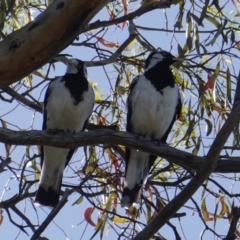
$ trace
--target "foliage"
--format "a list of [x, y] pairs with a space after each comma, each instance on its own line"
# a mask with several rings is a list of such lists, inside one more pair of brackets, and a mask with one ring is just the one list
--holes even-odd
[[[235, 0], [223, 2], [215, 1], [189, 1], [177, 0], [168, 8], [154, 10], [148, 7], [155, 6], [159, 1], [135, 1], [119, 0], [110, 2], [99, 14], [100, 20], [89, 25], [88, 30], [79, 36], [64, 52], [86, 61], [91, 78], [90, 80], [96, 94], [96, 104], [87, 129], [107, 128], [124, 131], [126, 122], [126, 98], [131, 80], [138, 74], [142, 73], [144, 61], [149, 52], [162, 46], [184, 60], [181, 64], [171, 67], [177, 83], [181, 88], [184, 99], [184, 104], [181, 115], [168, 139], [169, 145], [199, 156], [206, 156], [216, 137], [232, 110], [239, 68], [239, 28], [240, 4]], [[50, 223], [60, 210], [65, 213], [61, 217], [67, 216], [69, 226], [74, 224], [64, 208], [74, 213], [78, 211], [78, 232], [73, 239], [105, 239], [109, 238], [132, 239], [173, 199], [183, 190], [195, 173], [191, 169], [181, 167], [160, 157], [155, 163], [141, 198], [141, 203], [127, 210], [121, 208], [120, 201], [124, 172], [124, 147], [120, 145], [114, 147], [110, 143], [85, 147], [77, 153], [65, 171], [60, 205], [49, 214], [42, 214], [50, 211], [40, 207], [35, 207], [33, 202], [40, 170], [39, 162], [39, 149], [35, 146], [23, 146], [4, 144], [1, 150], [1, 200], [0, 225], [9, 224], [20, 230], [14, 236], [23, 239], [28, 235], [37, 240], [38, 235], [49, 237], [43, 231], [47, 228], [57, 227], [59, 234], [66, 237], [71, 233], [64, 224]], [[228, 232], [227, 225], [232, 223], [237, 210], [233, 207], [239, 200], [239, 177], [237, 173], [227, 170], [223, 172], [214, 172], [188, 201], [155, 235], [155, 239], [195, 239], [200, 235], [203, 239], [224, 238]], [[47, 62], [46, 65], [12, 85], [0, 90], [0, 97], [2, 101], [1, 112], [1, 127], [23, 131], [41, 128], [41, 106], [46, 85], [54, 76], [54, 68]], [[18, 30], [30, 22], [45, 10], [52, 1], [35, 0], [0, 0], [0, 36], [2, 41], [13, 32]], [[227, 160], [239, 160], [238, 154], [240, 138], [237, 126], [221, 151], [220, 159]], [[189, 224], [192, 219], [197, 226], [194, 234]], [[232, 230], [240, 238], [240, 232], [237, 227]], [[69, 204], [65, 206], [68, 196]]]

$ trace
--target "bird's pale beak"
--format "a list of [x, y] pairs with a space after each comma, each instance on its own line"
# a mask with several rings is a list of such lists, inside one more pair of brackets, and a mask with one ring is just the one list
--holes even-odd
[[184, 59], [182, 58], [174, 58], [172, 59], [176, 62], [172, 64], [174, 65], [173, 66], [177, 67], [177, 68], [183, 65], [182, 62], [183, 64]]
[[51, 63], [61, 62], [67, 65], [68, 65], [70, 61], [69, 60], [67, 57], [72, 57], [72, 55], [66, 54], [59, 54], [59, 55], [53, 58], [50, 62]]

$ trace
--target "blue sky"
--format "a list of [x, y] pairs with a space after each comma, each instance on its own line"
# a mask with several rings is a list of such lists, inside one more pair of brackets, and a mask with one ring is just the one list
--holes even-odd
[[[70, 197], [68, 202], [42, 235], [52, 239], [84, 239], [88, 240], [94, 232], [94, 228], [86, 223], [83, 216], [86, 208], [91, 207], [91, 205], [85, 198], [80, 205], [72, 206], [72, 204], [81, 196], [76, 193]], [[0, 114], [4, 120], [18, 126], [22, 129], [41, 129], [42, 121], [42, 115], [20, 106], [15, 109], [12, 107], [18, 105], [15, 100], [14, 104], [5, 103], [1, 103]], [[192, 203], [188, 202], [185, 207], [178, 212], [186, 212], [187, 218], [181, 218], [180, 225], [178, 219], [172, 219], [171, 223], [176, 226], [179, 233], [183, 235], [181, 228], [184, 229], [184, 234], [187, 239], [198, 239], [200, 233], [204, 227], [198, 215], [195, 211]], [[165, 50], [170, 50], [173, 54], [177, 55], [177, 41], [182, 45], [186, 42], [185, 33], [177, 34], [177, 40], [171, 33], [167, 33], [154, 31], [140, 31], [153, 46], [157, 48], [160, 47]], [[144, 15], [134, 20], [135, 25], [156, 28], [166, 28], [166, 23], [163, 10], [158, 9]], [[98, 84], [98, 87], [102, 94], [103, 98], [111, 92], [106, 75], [102, 67], [88, 67], [89, 80]], [[19, 209], [24, 212], [26, 216], [30, 216], [32, 223], [39, 224], [45, 219], [50, 210], [47, 208], [37, 207], [38, 216], [32, 207], [30, 201], [26, 200], [17, 205]], [[6, 239], [18, 239], [23, 240], [30, 238], [23, 233], [19, 233], [19, 230], [11, 225], [8, 219], [6, 211], [4, 213], [4, 219], [0, 229], [0, 235]], [[111, 26], [104, 38], [106, 41], [122, 43], [127, 38], [128, 32], [126, 26], [123, 30], [115, 26]], [[62, 52], [70, 54], [74, 57], [87, 61], [91, 61], [95, 53], [84, 47], [69, 47]], [[172, 29], [175, 22], [178, 10], [178, 6], [173, 6], [169, 9], [165, 9], [168, 21], [168, 28]], [[6, 200], [15, 194], [19, 183], [13, 178], [7, 186], [8, 188], [4, 194], [2, 200]], [[13, 160], [17, 164], [12, 163], [13, 166], [18, 167], [17, 163], [26, 159], [21, 157], [26, 150], [25, 146], [15, 149], [11, 156]], [[73, 162], [78, 160], [78, 165], [70, 165], [79, 170], [84, 163], [84, 155], [82, 149], [79, 149], [72, 160]], [[117, 73], [110, 64], [104, 67], [109, 74], [109, 80], [114, 87], [117, 76]], [[59, 62], [54, 70], [51, 71], [51, 77], [58, 76], [65, 73], [65, 66]], [[13, 176], [11, 172], [5, 172], [0, 174], [0, 189], [3, 189], [9, 178]], [[160, 231], [161, 234], [169, 239], [174, 239], [173, 231], [167, 226], [164, 226]], [[225, 235], [228, 228], [225, 221], [219, 220], [215, 227]], [[65, 172], [65, 177], [68, 177], [67, 181], [77, 185], [81, 179], [76, 177], [71, 180], [71, 169], [67, 168]], [[102, 20], [107, 20], [108, 16], [105, 8], [91, 21]], [[116, 236], [111, 228], [111, 223], [109, 223], [109, 232], [105, 234], [104, 239], [111, 239]], [[40, 88], [33, 92], [33, 96], [39, 96], [42, 102], [45, 91]], [[208, 208], [213, 210], [216, 203], [210, 196], [207, 200]], [[194, 199], [201, 203], [201, 190], [194, 195]], [[95, 210], [92, 216], [93, 220], [96, 224], [99, 211]], [[204, 239], [212, 239], [213, 234], [209, 233], [204, 235]], [[239, 187], [239, 182], [231, 187], [234, 193]], [[33, 85], [39, 84], [40, 78], [33, 78]], [[213, 28], [211, 24], [205, 23], [205, 30]], [[177, 193], [169, 189], [169, 196], [173, 197]], [[0, 149], [3, 156], [5, 151], [2, 143]], [[83, 33], [78, 41], [81, 42], [85, 40]], [[228, 182], [221, 180], [222, 184], [230, 187]], [[7, 125], [9, 128], [16, 129], [14, 126]], [[32, 149], [36, 152], [36, 147], [32, 145]], [[183, 31], [185, 28], [185, 21], [183, 21]], [[125, 214], [123, 209], [118, 213]], [[138, 2], [131, 5], [136, 7]], [[11, 109], [15, 110], [6, 115]], [[128, 52], [124, 54], [133, 54], [133, 52]], [[100, 239], [98, 235], [93, 239]], [[123, 100], [127, 99], [125, 94]], [[213, 46], [217, 51], [217, 46]], [[28, 178], [33, 178], [30, 174]], [[210, 225], [214, 225], [213, 221]]]

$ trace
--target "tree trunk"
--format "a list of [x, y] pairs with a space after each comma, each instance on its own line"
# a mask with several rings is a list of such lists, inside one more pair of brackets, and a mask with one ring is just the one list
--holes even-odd
[[32, 22], [28, 24], [19, 30], [12, 33], [5, 38], [0, 44], [0, 88], [5, 87], [21, 79], [40, 67], [50, 60], [53, 57], [64, 49], [81, 33], [83, 29], [91, 20], [110, 0], [83, 0], [79, 1], [73, 0], [55, 0], [49, 7]]

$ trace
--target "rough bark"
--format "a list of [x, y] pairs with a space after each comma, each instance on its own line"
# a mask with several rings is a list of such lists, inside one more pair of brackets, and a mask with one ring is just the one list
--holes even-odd
[[17, 81], [26, 76], [36, 69], [47, 63], [53, 57], [65, 48], [78, 36], [92, 19], [110, 0], [83, 0], [79, 1], [73, 0], [55, 0], [49, 7], [32, 22], [28, 24], [19, 30], [12, 33], [0, 43], [0, 88], [5, 87]]
[[[86, 132], [82, 132], [74, 134], [68, 133], [61, 133], [54, 135], [49, 134], [45, 131], [39, 131], [35, 130], [31, 131], [16, 131], [0, 128], [0, 142], [13, 145], [46, 145], [67, 148], [76, 148], [82, 146], [103, 144], [111, 146], [121, 145], [148, 152], [165, 158], [169, 161], [185, 168], [193, 170], [199, 170], [205, 162], [205, 157], [200, 157], [163, 144], [159, 144], [155, 142], [152, 142], [144, 138], [136, 136], [126, 132], [123, 132], [106, 129], [102, 129]], [[233, 157], [235, 158], [224, 158], [224, 160], [219, 160], [216, 168], [214, 172], [228, 173], [233, 172], [240, 172], [240, 163], [239, 158]]]

